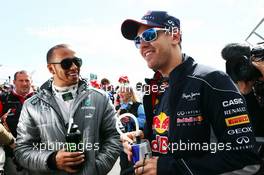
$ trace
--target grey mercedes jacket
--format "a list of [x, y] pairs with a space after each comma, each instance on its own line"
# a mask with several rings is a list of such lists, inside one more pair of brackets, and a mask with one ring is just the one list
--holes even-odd
[[[27, 170], [28, 174], [67, 174], [66, 172], [60, 171], [55, 171], [48, 168], [47, 163], [48, 157], [55, 151], [65, 148], [65, 136], [67, 131], [66, 124], [68, 121], [65, 122], [59, 107], [55, 99], [51, 89], [51, 82], [50, 80], [41, 87], [41, 91], [26, 101], [23, 107], [20, 117], [17, 130], [18, 135], [16, 141], [15, 156], [18, 162]], [[116, 161], [120, 151], [120, 145], [119, 136], [115, 127], [115, 111], [107, 94], [103, 92], [88, 87], [85, 82], [81, 81], [80, 80], [76, 98], [74, 102], [74, 108], [69, 115], [73, 117], [74, 122], [78, 125], [83, 137], [83, 147], [85, 150], [86, 161], [83, 167], [77, 174], [94, 175], [103, 175], [108, 173], [111, 169]]]

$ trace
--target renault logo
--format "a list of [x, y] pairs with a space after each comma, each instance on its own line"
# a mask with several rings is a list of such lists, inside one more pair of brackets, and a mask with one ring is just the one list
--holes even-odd
[[243, 136], [238, 138], [237, 137], [236, 141], [238, 144], [249, 143], [250, 139], [246, 136]]

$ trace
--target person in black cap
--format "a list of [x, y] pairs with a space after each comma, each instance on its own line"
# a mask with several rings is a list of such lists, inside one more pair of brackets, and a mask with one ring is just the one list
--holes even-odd
[[[146, 115], [146, 124], [143, 132], [140, 136], [149, 140], [151, 146], [153, 157], [149, 159], [137, 161], [134, 172], [138, 175], [142, 174], [146, 175], [159, 174], [157, 175], [172, 174], [194, 174], [209, 175], [225, 173], [250, 174], [256, 173], [260, 169], [259, 159], [253, 151], [255, 141], [247, 111], [245, 101], [230, 78], [224, 73], [196, 63], [193, 58], [181, 52], [181, 45], [182, 37], [180, 24], [180, 20], [163, 11], [150, 11], [142, 17], [142, 21], [138, 21], [129, 19], [124, 21], [121, 27], [121, 31], [124, 37], [129, 40], [133, 40], [141, 55], [146, 61], [149, 68], [155, 71], [154, 78], [147, 81], [151, 87], [157, 86], [162, 88], [151, 88], [151, 93], [145, 95], [143, 103]], [[136, 133], [132, 132], [121, 136], [125, 152], [128, 154], [128, 159], [131, 159], [132, 153], [130, 144], [135, 138]]]

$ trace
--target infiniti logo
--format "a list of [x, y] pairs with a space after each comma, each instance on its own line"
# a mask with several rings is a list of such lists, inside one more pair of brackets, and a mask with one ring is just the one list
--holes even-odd
[[238, 144], [249, 143], [250, 139], [246, 136], [243, 136], [238, 138], [237, 137], [236, 141]]

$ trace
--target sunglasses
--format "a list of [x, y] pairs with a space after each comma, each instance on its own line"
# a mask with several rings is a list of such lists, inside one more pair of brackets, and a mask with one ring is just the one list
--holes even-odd
[[138, 37], [135, 37], [134, 41], [136, 48], [139, 48], [141, 43], [142, 43], [142, 39], [145, 42], [151, 42], [156, 40], [158, 36], [158, 31], [164, 31], [169, 32], [169, 29], [155, 28], [151, 28], [146, 30], [142, 33], [143, 34], [136, 36]]
[[49, 64], [60, 64], [62, 68], [66, 70], [71, 68], [71, 67], [73, 63], [79, 68], [82, 66], [82, 59], [80, 58], [75, 57], [71, 58], [66, 58], [64, 59], [60, 62], [52, 62]]

